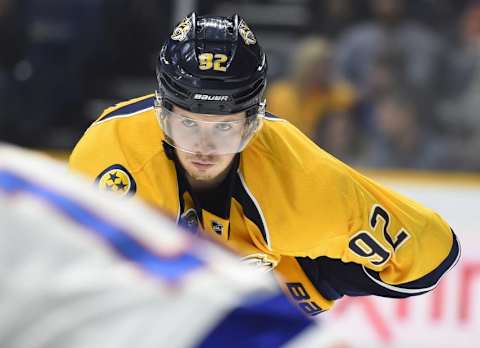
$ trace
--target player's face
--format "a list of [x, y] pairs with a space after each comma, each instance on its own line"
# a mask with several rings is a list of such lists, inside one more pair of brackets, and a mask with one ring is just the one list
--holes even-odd
[[[206, 184], [210, 183], [214, 183], [223, 178], [230, 167], [235, 156], [235, 153], [219, 154], [216, 147], [223, 142], [218, 141], [220, 136], [228, 138], [230, 142], [228, 146], [232, 146], [232, 148], [238, 148], [240, 144], [241, 135], [243, 131], [243, 126], [236, 129], [226, 122], [238, 121], [240, 125], [245, 119], [245, 112], [229, 115], [213, 115], [197, 114], [175, 107], [174, 112], [180, 113], [188, 118], [191, 123], [198, 121], [196, 127], [203, 125], [202, 121], [212, 122], [196, 132], [202, 132], [201, 136], [195, 136], [195, 141], [194, 151], [182, 151], [181, 147], [176, 147], [177, 156], [181, 164], [187, 173], [194, 181]], [[170, 124], [171, 130], [173, 137], [178, 139], [188, 135], [175, 133], [186, 132], [184, 122], [180, 125]], [[225, 124], [221, 123], [225, 120]], [[215, 136], [215, 140], [211, 139]]]
[[203, 183], [204, 186], [210, 183], [214, 184], [221, 180], [225, 176], [236, 154], [212, 155], [192, 154], [176, 149], [177, 156], [181, 164], [189, 176], [196, 182]]

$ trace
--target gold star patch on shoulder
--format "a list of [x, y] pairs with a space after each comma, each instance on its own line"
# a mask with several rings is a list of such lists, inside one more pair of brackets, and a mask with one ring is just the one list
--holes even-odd
[[122, 196], [131, 195], [135, 194], [136, 190], [136, 184], [132, 176], [124, 166], [116, 164], [107, 168], [98, 175], [95, 182], [100, 191], [109, 192], [113, 192]]

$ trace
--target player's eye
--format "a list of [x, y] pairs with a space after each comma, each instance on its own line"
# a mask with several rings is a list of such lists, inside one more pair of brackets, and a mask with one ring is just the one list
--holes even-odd
[[197, 126], [197, 122], [194, 121], [190, 119], [185, 118], [185, 119], [182, 120], [182, 124], [186, 127], [188, 128], [192, 128], [196, 126]]
[[221, 122], [216, 124], [216, 129], [217, 129], [223, 132], [226, 132], [232, 129], [232, 125], [230, 123], [226, 122]]

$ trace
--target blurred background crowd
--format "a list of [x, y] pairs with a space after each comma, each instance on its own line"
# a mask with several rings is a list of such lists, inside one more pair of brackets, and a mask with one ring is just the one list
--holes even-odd
[[245, 18], [267, 52], [270, 66], [267, 102], [269, 111], [291, 121], [321, 147], [351, 165], [364, 167], [480, 171], [480, 1], [464, 0], [204, 0], [0, 0], [0, 140], [34, 148], [70, 150], [83, 132], [104, 108], [119, 101], [150, 93], [155, 89], [154, 62], [162, 42], [169, 36], [175, 23], [194, 9], [200, 14], [230, 15], [236, 12]]

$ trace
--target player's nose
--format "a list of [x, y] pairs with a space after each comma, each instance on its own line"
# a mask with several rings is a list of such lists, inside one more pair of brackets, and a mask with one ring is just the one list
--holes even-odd
[[206, 156], [211, 155], [216, 153], [217, 149], [215, 142], [212, 138], [212, 136], [208, 130], [202, 130], [202, 131], [197, 140], [196, 145], [197, 151], [202, 155]]

